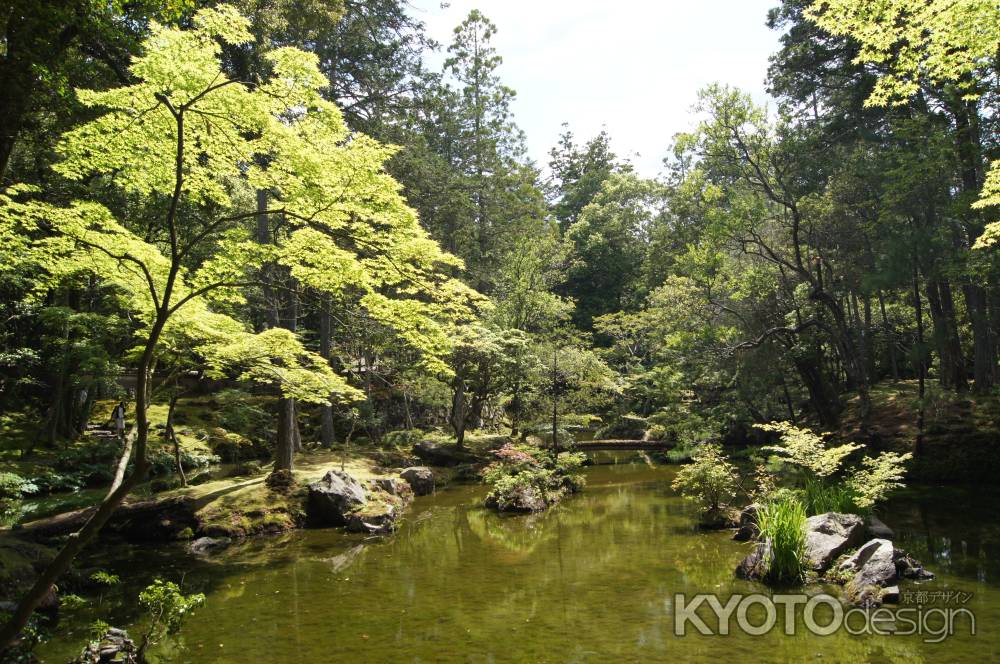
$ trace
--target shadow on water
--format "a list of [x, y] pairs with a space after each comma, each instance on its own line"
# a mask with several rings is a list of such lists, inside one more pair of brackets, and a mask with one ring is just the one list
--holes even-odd
[[807, 660], [881, 662], [989, 661], [1000, 654], [1000, 591], [997, 587], [997, 528], [988, 525], [1000, 504], [998, 493], [928, 487], [906, 492], [886, 508], [882, 517], [898, 531], [901, 543], [940, 575], [920, 588], [931, 590], [954, 588], [972, 592], [979, 635], [957, 635], [936, 646], [913, 636], [856, 637], [839, 632], [825, 638], [808, 634], [799, 626], [794, 635], [782, 635], [780, 626], [765, 635], [674, 636], [675, 593], [718, 592], [723, 603], [732, 594], [767, 590], [733, 578], [733, 568], [748, 549], [725, 532], [705, 533], [695, 529], [693, 510], [668, 487], [676, 469], [649, 463], [640, 456], [601, 452], [587, 469], [588, 489], [545, 514], [502, 518], [482, 508], [483, 487], [461, 485], [416, 501], [395, 537], [368, 539], [327, 530], [304, 531], [246, 542], [209, 559], [192, 559], [179, 546], [143, 547], [117, 546], [93, 552], [87, 562], [122, 575], [123, 587], [98, 610], [90, 608], [64, 620], [57, 637], [40, 651], [45, 662], [63, 662], [77, 651], [95, 617], [135, 628], [135, 593], [155, 576], [183, 582], [186, 592], [206, 592], [209, 601], [178, 636], [153, 653], [162, 662], [486, 662], [717, 661], [726, 657], [758, 662]]

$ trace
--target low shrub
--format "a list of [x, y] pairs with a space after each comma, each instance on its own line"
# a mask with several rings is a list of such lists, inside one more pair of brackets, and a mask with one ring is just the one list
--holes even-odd
[[0, 472], [0, 500], [17, 500], [27, 495], [33, 494], [39, 491], [39, 486], [32, 481], [11, 472]]
[[491, 487], [485, 503], [502, 511], [535, 511], [553, 504], [566, 495], [581, 490], [585, 481], [578, 472], [586, 457], [580, 453], [562, 452], [555, 458], [548, 452], [532, 446], [508, 443], [492, 453], [496, 459], [481, 472], [482, 480]]
[[725, 512], [736, 495], [739, 485], [737, 469], [728, 459], [718, 444], [706, 443], [697, 447], [692, 455], [692, 463], [680, 468], [671, 485], [685, 497], [697, 503], [701, 510], [702, 523], [714, 524], [725, 520]]

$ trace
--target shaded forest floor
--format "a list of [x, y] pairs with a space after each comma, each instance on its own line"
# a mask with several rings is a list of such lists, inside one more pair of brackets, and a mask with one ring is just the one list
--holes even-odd
[[[996, 393], [985, 394], [957, 393], [940, 389], [934, 381], [928, 381], [925, 399], [925, 420], [923, 444], [916, 454], [909, 473], [910, 480], [928, 482], [963, 482], [996, 481], [996, 469], [1000, 467], [1000, 396]], [[872, 409], [867, 433], [861, 433], [860, 399], [855, 395], [847, 400], [840, 427], [834, 432], [838, 438], [866, 443], [875, 450], [915, 451], [918, 434], [918, 385], [916, 380], [882, 382], [871, 388]]]

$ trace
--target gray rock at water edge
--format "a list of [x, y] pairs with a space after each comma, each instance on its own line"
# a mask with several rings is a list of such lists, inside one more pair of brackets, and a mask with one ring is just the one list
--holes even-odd
[[355, 513], [347, 515], [346, 528], [349, 532], [356, 532], [370, 534], [387, 534], [394, 531], [399, 514], [398, 510], [392, 505], [386, 504], [376, 511], [366, 510], [364, 514]]
[[877, 517], [873, 515], [869, 515], [866, 521], [866, 535], [870, 538], [894, 540], [894, 531]]
[[753, 503], [744, 507], [740, 514], [738, 520], [737, 531], [733, 536], [733, 540], [738, 541], [748, 541], [755, 539], [759, 536], [758, 515], [761, 505], [757, 503]]
[[924, 568], [922, 564], [913, 558], [905, 551], [898, 548], [894, 550], [894, 560], [898, 577], [915, 580], [929, 580], [934, 578], [934, 574]]
[[435, 486], [433, 473], [431, 469], [425, 466], [415, 466], [406, 469], [400, 473], [401, 478], [407, 482], [412, 489], [414, 494], [418, 496], [427, 495], [433, 493]]
[[330, 470], [320, 480], [309, 485], [306, 509], [307, 521], [314, 526], [341, 526], [346, 525], [348, 514], [367, 503], [367, 495], [362, 485], [350, 475], [340, 470]]
[[858, 515], [830, 512], [824, 514], [808, 517], [806, 525], [806, 539], [805, 546], [807, 562], [813, 571], [824, 572], [839, 555], [861, 544], [864, 534], [864, 522]]
[[212, 538], [214, 537], [201, 537], [192, 541], [188, 546], [188, 552], [194, 555], [210, 555], [228, 547], [232, 541], [230, 538], [226, 537]]
[[752, 550], [738, 565], [735, 571], [737, 577], [742, 579], [759, 581], [764, 578], [770, 565], [773, 556], [772, 547], [770, 540], [757, 542]]
[[881, 594], [881, 601], [884, 603], [895, 604], [899, 602], [900, 593], [899, 586], [894, 585], [884, 588]]
[[882, 588], [895, 584], [898, 579], [894, 557], [895, 550], [891, 541], [884, 539], [873, 539], [865, 544], [839, 565], [838, 572], [854, 575], [847, 585], [847, 594], [852, 603], [867, 608], [875, 607], [881, 604]]
[[372, 484], [373, 488], [383, 491], [391, 495], [405, 499], [410, 499], [414, 493], [409, 483], [404, 479], [392, 477], [380, 477], [372, 480]]

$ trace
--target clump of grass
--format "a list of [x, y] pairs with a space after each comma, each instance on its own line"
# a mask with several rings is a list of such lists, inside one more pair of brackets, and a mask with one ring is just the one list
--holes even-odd
[[847, 484], [834, 484], [818, 480], [811, 479], [806, 481], [801, 494], [802, 502], [808, 516], [832, 512], [862, 514], [863, 510], [857, 506], [853, 489]]
[[765, 504], [759, 511], [757, 515], [761, 541], [770, 541], [771, 551], [765, 575], [766, 580], [773, 583], [798, 583], [804, 578], [805, 531], [806, 511], [802, 503], [792, 495], [784, 494]]

